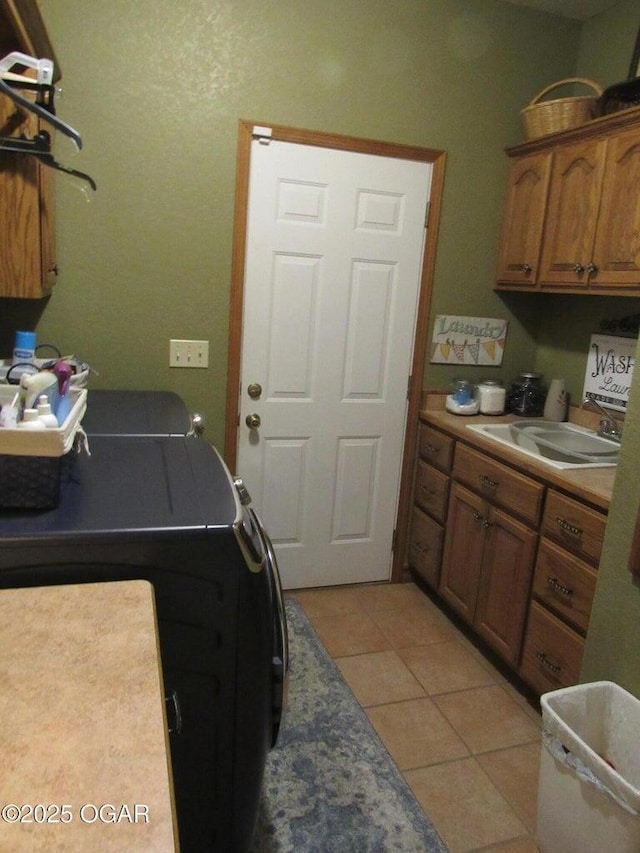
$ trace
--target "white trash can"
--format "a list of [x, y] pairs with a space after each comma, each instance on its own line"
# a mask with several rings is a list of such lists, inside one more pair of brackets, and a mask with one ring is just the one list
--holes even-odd
[[546, 853], [636, 853], [640, 850], [640, 701], [615, 683], [603, 681], [579, 685], [546, 693], [541, 698], [543, 728], [537, 816], [537, 839], [540, 850]]

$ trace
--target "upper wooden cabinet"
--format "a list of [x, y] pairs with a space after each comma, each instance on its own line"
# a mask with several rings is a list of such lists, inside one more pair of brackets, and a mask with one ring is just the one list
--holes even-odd
[[521, 285], [527, 285], [537, 282], [543, 230], [551, 166], [551, 154], [547, 152], [516, 158], [511, 162], [498, 266], [498, 281]]
[[551, 135], [508, 150], [511, 161], [497, 273], [497, 289], [640, 296], [640, 109], [635, 108], [591, 122], [571, 131]]
[[[40, 298], [48, 294], [56, 280], [57, 268], [55, 257], [54, 224], [53, 173], [28, 154], [0, 153], [0, 280], [0, 297], [27, 298]], [[34, 57], [53, 59], [55, 68], [55, 79], [59, 78], [59, 68], [36, 4], [33, 0], [0, 0], [0, 58], [16, 50]], [[8, 97], [0, 94], [0, 137], [21, 135], [32, 138], [39, 128], [39, 121], [32, 113], [19, 107]]]

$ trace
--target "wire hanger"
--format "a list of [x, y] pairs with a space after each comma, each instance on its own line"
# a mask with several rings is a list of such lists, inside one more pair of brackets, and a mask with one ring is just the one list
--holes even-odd
[[56, 161], [51, 152], [50, 136], [47, 131], [41, 130], [31, 139], [20, 137], [8, 137], [0, 138], [0, 152], [9, 152], [29, 154], [48, 166], [83, 180], [95, 191], [97, 186], [94, 180], [87, 174], [80, 171], [63, 165]]
[[[22, 108], [33, 113], [73, 140], [79, 150], [83, 147], [79, 132], [55, 116], [54, 102], [53, 71], [53, 63], [47, 59], [37, 59], [18, 52], [12, 52], [0, 61], [0, 90]], [[43, 164], [86, 181], [93, 190], [97, 189], [95, 181], [87, 174], [58, 163], [51, 152], [51, 137], [47, 131], [40, 130], [32, 140], [23, 137], [0, 137], [0, 151], [24, 153], [34, 156]], [[30, 67], [36, 71], [36, 80], [15, 74], [9, 70], [16, 65]], [[21, 96], [15, 91], [13, 87], [33, 89], [38, 93], [35, 102]]]

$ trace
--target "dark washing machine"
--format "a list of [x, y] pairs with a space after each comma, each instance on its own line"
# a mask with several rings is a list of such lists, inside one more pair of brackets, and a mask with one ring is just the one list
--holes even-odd
[[174, 392], [165, 391], [109, 390], [88, 390], [86, 412], [83, 418], [82, 425], [87, 435], [168, 435], [183, 436], [200, 431], [197, 416], [195, 425], [182, 398]]
[[146, 579], [154, 586], [181, 851], [243, 851], [249, 848], [256, 820], [266, 756], [277, 739], [286, 692], [287, 634], [281, 588], [272, 546], [240, 483], [234, 481], [216, 450], [206, 440], [182, 435], [102, 435], [95, 432], [89, 436], [90, 456], [80, 455], [74, 460], [58, 506], [50, 511], [3, 510], [0, 514], [0, 588], [137, 579]]

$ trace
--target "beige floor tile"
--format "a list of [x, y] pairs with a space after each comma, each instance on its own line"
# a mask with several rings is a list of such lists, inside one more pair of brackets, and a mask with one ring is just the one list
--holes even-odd
[[496, 683], [488, 669], [482, 666], [474, 656], [461, 644], [456, 639], [427, 646], [400, 649], [398, 653], [428, 693], [433, 695], [466, 689]]
[[540, 730], [501, 686], [487, 686], [463, 691], [435, 696], [434, 701], [472, 752], [475, 754], [536, 741], [539, 743]]
[[504, 843], [483, 848], [482, 853], [539, 853], [539, 849], [533, 838], [523, 838], [510, 841]]
[[332, 658], [386, 650], [391, 648], [390, 642], [368, 614], [361, 612], [336, 615], [316, 616], [312, 617], [312, 623], [320, 638]]
[[417, 588], [414, 584], [378, 584], [362, 586], [359, 592], [359, 600], [363, 609], [369, 612], [384, 610], [402, 609], [416, 604], [420, 604], [428, 600]]
[[539, 742], [483, 754], [477, 757], [482, 768], [531, 833], [535, 832], [536, 825], [538, 780], [541, 748]]
[[366, 713], [395, 762], [401, 770], [406, 770], [469, 756], [468, 750], [447, 721], [429, 698], [421, 698], [387, 705], [382, 705], [367, 709]]
[[399, 610], [391, 610], [372, 612], [372, 617], [388, 638], [395, 649], [436, 643], [452, 639], [455, 635], [455, 629], [439, 613], [433, 612], [418, 603]]
[[308, 590], [297, 590], [286, 594], [299, 601], [308, 617], [312, 619], [317, 616], [335, 615], [359, 612], [361, 610], [359, 590], [354, 586], [340, 586], [336, 587]]
[[393, 650], [373, 653], [335, 659], [336, 664], [358, 700], [363, 707], [392, 703], [425, 696], [425, 692], [410, 671]]
[[406, 771], [404, 775], [421, 805], [434, 824], [451, 853], [461, 853], [527, 835], [525, 827], [473, 758], [469, 758], [429, 767]]

